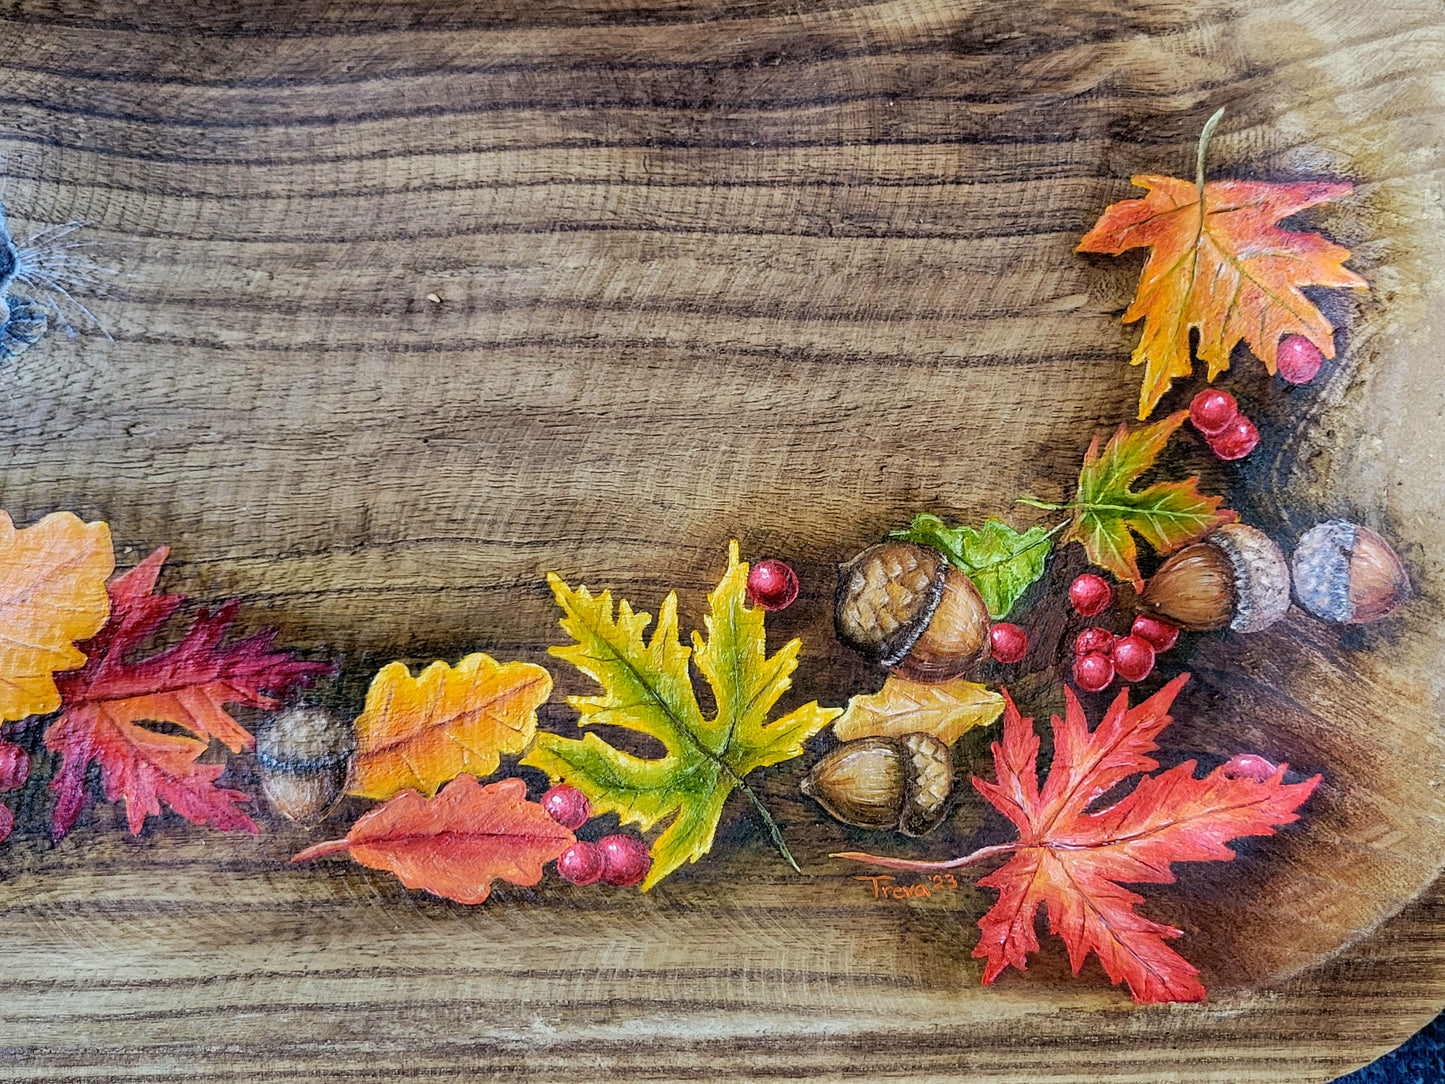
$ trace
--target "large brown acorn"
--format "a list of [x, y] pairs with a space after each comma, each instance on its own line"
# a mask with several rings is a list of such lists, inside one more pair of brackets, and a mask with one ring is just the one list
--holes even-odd
[[818, 762], [799, 786], [803, 793], [815, 799], [835, 819], [853, 826], [868, 829], [895, 829], [911, 836], [921, 836], [938, 826], [946, 815], [953, 789], [953, 764], [949, 746], [932, 735], [919, 732], [895, 737], [871, 737], [844, 743]]
[[1154, 614], [1188, 631], [1206, 631], [1227, 628], [1240, 632], [1257, 632], [1274, 624], [1286, 614], [1290, 599], [1290, 570], [1279, 548], [1265, 534], [1250, 526], [1238, 523], [1221, 526], [1200, 542], [1181, 549], [1166, 560], [1147, 584], [1134, 605], [1139, 611]]
[[967, 575], [951, 565], [937, 549], [896, 539], [872, 546], [840, 566], [835, 605], [835, 626], [839, 639], [857, 652], [912, 681], [942, 683], [969, 671], [986, 656], [990, 619], [982, 598]]
[[261, 770], [262, 791], [274, 809], [288, 819], [309, 827], [321, 822], [340, 801], [347, 788], [354, 742], [351, 724], [319, 708], [295, 707], [276, 717], [257, 734], [256, 754]]
[[1311, 613], [1324, 620], [1350, 624], [1363, 624], [1383, 619], [1410, 595], [1410, 584], [1402, 562], [1384, 538], [1371, 529], [1347, 521], [1338, 520], [1317, 524], [1302, 536], [1293, 556], [1293, 578], [1296, 599]]

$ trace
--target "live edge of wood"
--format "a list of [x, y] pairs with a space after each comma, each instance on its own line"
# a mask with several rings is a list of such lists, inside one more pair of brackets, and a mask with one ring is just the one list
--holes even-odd
[[[133, 839], [116, 808], [97, 805], [58, 848], [47, 843], [43, 777], [19, 798], [20, 829], [0, 854], [0, 1076], [7, 1080], [669, 1079], [866, 1077], [1010, 1082], [1324, 1081], [1393, 1047], [1445, 1005], [1445, 787], [1440, 731], [1445, 486], [1440, 483], [1445, 48], [1435, 1], [984, 4], [930, 0], [663, 0], [160, 2], [17, 0], [0, 11], [0, 194], [17, 235], [79, 217], [122, 273], [93, 307], [113, 338], [55, 330], [2, 375], [9, 424], [0, 501], [21, 525], [59, 507], [111, 522], [123, 567], [165, 542], [174, 548], [162, 585], [208, 602], [236, 594], [288, 644], [346, 664], [332, 706], [348, 710], [379, 663], [488, 652], [542, 663], [558, 632], [543, 573], [614, 590], [649, 611], [675, 586], [691, 628], [732, 539], [795, 563], [805, 591], [768, 631], [805, 640], [795, 696], [839, 704], [879, 678], [835, 645], [827, 612], [833, 565], [917, 511], [1024, 522], [1013, 496], [1060, 497], [1090, 435], [1134, 416], [1139, 374], [1124, 363], [1139, 332], [1119, 323], [1141, 260], [1075, 256], [1077, 237], [1139, 172], [1191, 176], [1199, 125], [1223, 104], [1214, 175], [1354, 180], [1354, 195], [1304, 217], [1352, 249], [1369, 294], [1323, 296], [1342, 356], [1309, 388], [1286, 390], [1242, 355], [1227, 379], [1265, 436], [1241, 471], [1192, 457], [1206, 487], [1286, 544], [1317, 519], [1345, 515], [1384, 530], [1404, 555], [1419, 594], [1399, 616], [1368, 630], [1337, 630], [1298, 614], [1259, 637], [1200, 637], [1165, 663], [1193, 671], [1164, 750], [1170, 761], [1255, 751], [1326, 777], [1297, 826], [1242, 846], [1240, 861], [1181, 867], [1179, 885], [1148, 887], [1143, 912], [1178, 925], [1211, 990], [1205, 1005], [1134, 1007], [1091, 962], [1076, 980], [1053, 937], [1029, 966], [982, 990], [971, 951], [989, 894], [966, 884], [904, 901], [882, 899], [827, 855], [860, 842], [796, 795], [796, 763], [758, 777], [805, 873], [786, 871], [740, 800], [729, 804], [713, 853], [646, 895], [544, 883], [465, 909], [341, 861], [294, 868], [286, 859], [316, 839], [261, 813], [260, 837], [225, 835], [164, 818]], [[967, 843], [984, 816], [966, 802], [949, 827], [913, 847], [936, 854]], [[559, 689], [544, 724], [567, 725], [560, 697], [583, 687], [554, 664]], [[1017, 686], [1046, 712], [1050, 680]], [[256, 794], [247, 758], [235, 759], [235, 784]], [[1197, 378], [1160, 405], [1179, 409]]]

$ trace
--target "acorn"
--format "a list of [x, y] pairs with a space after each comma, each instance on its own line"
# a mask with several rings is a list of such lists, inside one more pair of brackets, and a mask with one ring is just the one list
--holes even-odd
[[1221, 526], [1202, 540], [1171, 555], [1148, 582], [1134, 605], [1137, 611], [1154, 614], [1188, 631], [1206, 631], [1225, 628], [1240, 632], [1257, 632], [1274, 624], [1286, 614], [1290, 599], [1290, 570], [1279, 548], [1258, 529], [1239, 523]]
[[990, 618], [980, 594], [966, 574], [951, 565], [937, 549], [896, 539], [872, 546], [840, 566], [835, 605], [835, 627], [840, 640], [864, 656], [915, 682], [938, 683], [963, 675], [984, 659], [988, 650]]
[[938, 827], [947, 812], [953, 789], [953, 764], [949, 746], [930, 734], [918, 732], [897, 737], [871, 737], [845, 743], [818, 762], [799, 786], [802, 792], [817, 801], [835, 820], [864, 829], [895, 829], [911, 836], [920, 836]]
[[343, 798], [348, 784], [354, 740], [352, 726], [332, 714], [318, 708], [296, 707], [276, 717], [257, 734], [256, 754], [261, 770], [262, 790], [272, 807], [284, 817], [308, 827], [320, 823]]
[[1296, 599], [1307, 611], [1324, 620], [1349, 624], [1362, 624], [1380, 620], [1395, 610], [1410, 594], [1410, 584], [1402, 562], [1386, 540], [1373, 530], [1341, 519], [1318, 524], [1302, 535], [1293, 557], [1294, 590]]

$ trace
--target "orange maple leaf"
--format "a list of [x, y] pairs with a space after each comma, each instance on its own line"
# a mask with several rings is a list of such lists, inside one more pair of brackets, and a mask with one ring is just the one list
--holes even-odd
[[555, 821], [540, 804], [526, 800], [526, 783], [514, 777], [483, 786], [471, 775], [460, 775], [431, 801], [409, 789], [359, 818], [344, 839], [320, 843], [296, 854], [291, 862], [305, 861], [345, 851], [360, 865], [392, 871], [407, 888], [418, 888], [468, 905], [486, 901], [493, 881], [499, 879], [527, 887], [539, 883], [545, 864], [559, 856], [576, 840], [572, 832]]
[[413, 679], [406, 665], [395, 661], [380, 670], [371, 683], [362, 714], [356, 720], [357, 747], [353, 761], [355, 780], [351, 793], [381, 800], [409, 787], [431, 797], [442, 783], [464, 772], [486, 777], [498, 769], [501, 754], [521, 753], [530, 743], [536, 730], [537, 709], [551, 695], [552, 677], [543, 667], [521, 662], [500, 663], [479, 652], [464, 658], [453, 668], [438, 660]]
[[96, 635], [110, 612], [105, 582], [115, 567], [109, 527], [105, 522], [85, 523], [69, 512], [52, 513], [28, 528], [17, 530], [8, 514], [0, 510], [0, 720], [15, 720], [56, 710], [62, 701], [52, 674], [84, 667], [87, 658], [73, 643]]
[[1080, 242], [1076, 251], [1118, 254], [1138, 246], [1151, 248], [1134, 299], [1123, 318], [1126, 324], [1144, 318], [1144, 330], [1130, 363], [1145, 366], [1138, 418], [1146, 419], [1175, 378], [1191, 374], [1190, 330], [1199, 330], [1198, 356], [1207, 363], [1209, 381], [1228, 368], [1233, 347], [1241, 341], [1275, 374], [1277, 345], [1284, 336], [1298, 333], [1311, 341], [1328, 359], [1334, 356], [1333, 327], [1299, 289], [1306, 286], [1367, 288], [1365, 280], [1342, 266], [1351, 251], [1316, 234], [1278, 229], [1277, 222], [1309, 207], [1351, 193], [1351, 184], [1314, 181], [1286, 184], [1246, 181], [1202, 181], [1195, 182], [1155, 175], [1134, 176], [1131, 183], [1149, 190], [1145, 198], [1124, 200], [1109, 206]]
[[[132, 656], [184, 602], [185, 595], [152, 594], [168, 550], [164, 546], [109, 585], [111, 618], [101, 631], [82, 645], [89, 658], [83, 670], [61, 675], [59, 683], [65, 709], [44, 733], [46, 747], [63, 755], [62, 765], [50, 785], [57, 795], [51, 834], [58, 839], [69, 833], [86, 799], [88, 765], [98, 762], [107, 800], [125, 799], [130, 830], [139, 833], [147, 815], [160, 814], [162, 801], [192, 822], [256, 832], [256, 825], [234, 804], [248, 799], [243, 793], [214, 786], [225, 765], [196, 763], [214, 737], [234, 751], [252, 748], [254, 737], [225, 710], [228, 703], [271, 709], [280, 703], [274, 698], [332, 667], [270, 650], [274, 633], [268, 630], [223, 646], [239, 604], [230, 602], [213, 614], [202, 612], [182, 640], [146, 659]], [[195, 737], [161, 733], [139, 725], [143, 720], [174, 724]]]
[[1000, 891], [999, 899], [979, 923], [983, 936], [972, 955], [987, 960], [982, 983], [989, 984], [1009, 965], [1025, 970], [1028, 955], [1039, 948], [1034, 926], [1039, 905], [1047, 907], [1051, 930], [1064, 939], [1076, 975], [1090, 952], [1097, 953], [1112, 982], [1126, 981], [1134, 998], [1140, 1002], [1199, 1001], [1206, 995], [1196, 968], [1165, 943], [1183, 932], [1140, 916], [1133, 908], [1144, 900], [1120, 883], [1172, 883], [1171, 862], [1231, 860], [1235, 854], [1225, 844], [1240, 836], [1273, 834], [1273, 827], [1296, 821], [1296, 808], [1313, 792], [1321, 776], [1286, 785], [1284, 763], [1263, 780], [1231, 768], [1240, 758], [1195, 779], [1193, 760], [1140, 780], [1131, 792], [1105, 809], [1089, 809], [1099, 798], [1132, 775], [1157, 769], [1155, 737], [1172, 721], [1167, 710], [1190, 675], [1182, 674], [1137, 707], [1129, 709], [1127, 689], [1120, 692], [1098, 727], [1091, 732], [1076, 696], [1066, 687], [1066, 718], [1053, 717], [1054, 756], [1047, 780], [1041, 791], [1036, 768], [1040, 743], [1031, 719], [1022, 718], [1010, 698], [1005, 706], [1002, 741], [992, 744], [997, 782], [973, 778], [974, 787], [1017, 827], [1019, 840], [944, 862], [928, 863], [857, 854], [841, 855], [877, 865], [914, 870], [953, 869], [999, 855], [1010, 855], [1007, 863], [977, 883]]

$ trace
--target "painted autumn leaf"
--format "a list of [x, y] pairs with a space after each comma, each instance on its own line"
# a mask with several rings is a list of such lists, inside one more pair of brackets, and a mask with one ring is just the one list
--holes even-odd
[[1050, 550], [1051, 533], [1039, 526], [1022, 533], [995, 519], [988, 519], [980, 530], [965, 526], [949, 528], [940, 517], [919, 513], [907, 529], [891, 533], [890, 537], [933, 547], [941, 551], [953, 565], [965, 573], [978, 589], [990, 616], [996, 620], [1006, 617], [1023, 592], [1043, 575]]
[[405, 790], [359, 818], [344, 839], [319, 843], [292, 857], [293, 864], [347, 851], [361, 865], [393, 872], [406, 887], [425, 891], [469, 905], [485, 902], [496, 879], [527, 887], [539, 883], [546, 863], [554, 860], [576, 840], [572, 832], [556, 822], [540, 804], [527, 801], [525, 782], [512, 777], [483, 786], [471, 775], [460, 775], [430, 801], [414, 790]]
[[535, 733], [538, 707], [551, 695], [552, 678], [541, 666], [519, 662], [500, 664], [484, 653], [465, 656], [454, 668], [437, 660], [414, 679], [405, 665], [396, 661], [382, 668], [371, 682], [362, 714], [355, 721], [357, 746], [353, 762], [355, 775], [351, 794], [383, 800], [409, 787], [431, 798], [442, 783], [464, 772], [484, 778], [497, 770], [501, 755], [520, 753], [529, 745]]
[[1131, 364], [1145, 366], [1138, 418], [1146, 419], [1175, 378], [1191, 374], [1190, 336], [1199, 331], [1198, 355], [1207, 365], [1210, 381], [1228, 368], [1233, 347], [1241, 341], [1275, 374], [1277, 344], [1287, 335], [1304, 335], [1328, 358], [1334, 357], [1333, 327], [1301, 291], [1307, 286], [1367, 288], [1365, 280], [1342, 266], [1352, 253], [1317, 234], [1280, 229], [1278, 222], [1312, 206], [1350, 194], [1351, 184], [1314, 181], [1284, 184], [1236, 180], [1204, 182], [1204, 157], [1217, 113], [1201, 138], [1198, 175], [1194, 182], [1151, 174], [1131, 177], [1132, 184], [1148, 190], [1145, 198], [1120, 201], [1107, 208], [1076, 250], [1117, 255], [1136, 247], [1148, 247], [1151, 251], [1124, 322], [1145, 321]]
[[17, 530], [8, 514], [0, 510], [0, 721], [12, 721], [57, 710], [62, 699], [52, 674], [84, 667], [87, 658], [73, 643], [93, 637], [105, 623], [110, 609], [105, 583], [115, 567], [109, 527], [105, 522], [85, 523], [69, 512], [54, 512], [28, 528]]
[[1142, 584], [1133, 533], [1143, 537], [1159, 554], [1167, 553], [1195, 541], [1220, 525], [1237, 520], [1235, 512], [1220, 508], [1224, 498], [1201, 495], [1196, 477], [1174, 482], [1157, 482], [1137, 492], [1130, 487], [1151, 465], [1188, 414], [1183, 410], [1163, 420], [1131, 431], [1122, 424], [1100, 453], [1098, 436], [1092, 441], [1082, 464], [1075, 501], [1064, 507], [1030, 500], [1026, 503], [1053, 508], [1067, 507], [1073, 511], [1073, 519], [1062, 541], [1080, 541], [1089, 560], [1139, 588]]
[[[88, 658], [85, 668], [59, 677], [63, 711], [44, 733], [45, 745], [64, 759], [50, 786], [57, 796], [52, 818], [52, 835], [59, 840], [71, 830], [86, 799], [88, 765], [98, 763], [106, 799], [125, 799], [130, 832], [138, 834], [147, 816], [161, 813], [161, 802], [191, 821], [229, 830], [258, 831], [255, 825], [235, 804], [249, 799], [241, 792], [214, 786], [225, 765], [196, 762], [214, 737], [234, 751], [253, 748], [254, 737], [225, 710], [231, 704], [269, 709], [278, 706], [278, 697], [332, 667], [270, 650], [275, 632], [268, 630], [223, 646], [240, 603], [230, 601], [213, 614], [202, 611], [180, 641], [147, 658], [136, 658], [147, 641], [184, 604], [185, 595], [152, 594], [168, 549], [163, 547], [109, 585], [111, 618], [100, 632], [81, 646]], [[177, 726], [195, 737], [164, 733], [139, 725], [147, 721]]]
[[991, 724], [1004, 710], [1004, 696], [982, 685], [959, 678], [942, 684], [922, 684], [890, 675], [879, 692], [852, 697], [844, 713], [834, 724], [835, 735], [843, 742], [873, 736], [896, 737], [917, 732], [927, 733], [950, 745], [970, 729]]
[[[763, 610], [746, 606], [748, 565], [739, 561], [737, 542], [731, 543], [727, 572], [710, 596], [706, 640], [695, 631], [692, 652], [678, 641], [676, 593], [666, 596], [650, 643], [642, 635], [652, 618], [621, 600], [615, 618], [610, 591], [594, 597], [584, 587], [574, 590], [554, 574], [548, 580], [565, 614], [560, 625], [577, 642], [551, 651], [597, 681], [606, 692], [599, 696], [568, 698], [581, 715], [579, 726], [605, 724], [634, 730], [658, 739], [667, 751], [658, 759], [641, 758], [616, 748], [590, 732], [581, 741], [539, 731], [534, 749], [522, 761], [584, 791], [596, 812], [611, 812], [646, 829], [670, 817], [670, 823], [651, 845], [653, 865], [642, 887], [644, 892], [687, 861], [695, 861], [710, 850], [725, 801], [735, 788], [742, 790], [758, 809], [783, 854], [791, 861], [778, 828], [744, 780], [750, 771], [799, 756], [805, 741], [840, 714], [811, 702], [769, 724], [767, 714], [790, 685], [801, 643], [794, 639], [771, 657], [766, 653]], [[698, 703], [689, 670], [689, 656], [711, 686], [717, 714], [706, 719]]]
[[1113, 983], [1125, 981], [1139, 1002], [1200, 1001], [1206, 995], [1196, 968], [1165, 943], [1183, 932], [1140, 916], [1134, 909], [1144, 899], [1121, 886], [1126, 883], [1173, 883], [1172, 862], [1231, 860], [1235, 854], [1225, 844], [1244, 835], [1273, 835], [1273, 828], [1296, 821], [1296, 810], [1321, 781], [1318, 775], [1301, 783], [1284, 784], [1286, 764], [1264, 777], [1232, 771], [1230, 762], [1197, 779], [1194, 760], [1140, 780], [1128, 794], [1103, 809], [1091, 809], [1097, 800], [1131, 776], [1157, 769], [1155, 737], [1171, 722], [1168, 710], [1189, 675], [1181, 675], [1136, 708], [1128, 708], [1128, 690], [1122, 691], [1092, 732], [1074, 693], [1066, 687], [1066, 718], [1053, 718], [1054, 756], [1041, 791], [1036, 767], [1040, 743], [1031, 719], [1022, 718], [1010, 699], [1005, 708], [1002, 741], [992, 744], [997, 781], [972, 780], [976, 789], [1017, 828], [1019, 839], [947, 862], [925, 863], [855, 854], [841, 856], [888, 867], [915, 870], [954, 869], [1005, 853], [1009, 861], [977, 883], [1000, 891], [998, 900], [979, 922], [983, 934], [973, 956], [987, 961], [982, 982], [989, 985], [1009, 965], [1025, 970], [1028, 955], [1038, 949], [1034, 919], [1040, 904], [1047, 908], [1051, 930], [1064, 940], [1076, 975], [1091, 952], [1097, 954]]

